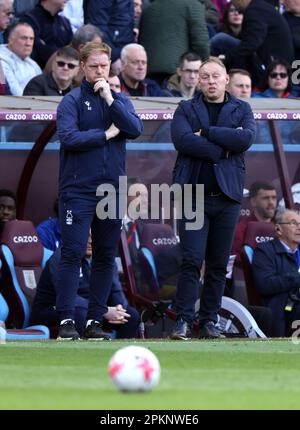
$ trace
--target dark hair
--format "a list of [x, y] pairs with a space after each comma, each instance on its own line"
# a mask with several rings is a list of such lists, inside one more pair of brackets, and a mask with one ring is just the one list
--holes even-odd
[[285, 67], [287, 71], [288, 75], [288, 82], [287, 86], [286, 91], [290, 91], [292, 87], [292, 81], [291, 77], [292, 73], [291, 65], [284, 59], [282, 59], [276, 58], [278, 59], [273, 59], [268, 65], [265, 74], [263, 84], [262, 91], [264, 91], [269, 88], [268, 79], [268, 78], [270, 74], [276, 67], [276, 66], [281, 65]]
[[[230, 35], [236, 38], [237, 38], [236, 34], [233, 32], [231, 28], [228, 20], [229, 10], [232, 5], [233, 7], [233, 5], [232, 1], [229, 1], [225, 7], [223, 17], [223, 21], [221, 25], [220, 26], [219, 31]], [[239, 13], [243, 14], [242, 10], [241, 12], [240, 10]]]
[[184, 62], [185, 61], [191, 62], [194, 61], [202, 61], [200, 56], [197, 53], [189, 51], [182, 54], [179, 58], [179, 67], [183, 67], [182, 66]]
[[6, 189], [0, 189], [0, 197], [9, 197], [13, 199], [15, 203], [15, 206], [17, 206], [17, 198], [15, 193], [10, 190]]
[[250, 186], [249, 195], [250, 198], [256, 197], [257, 193], [258, 195], [259, 190], [276, 190], [275, 187], [271, 181], [263, 180], [259, 180], [257, 181], [256, 181]]
[[64, 46], [56, 51], [56, 57], [61, 56], [74, 59], [78, 61], [79, 63], [80, 57], [79, 52], [72, 47], [70, 46]]

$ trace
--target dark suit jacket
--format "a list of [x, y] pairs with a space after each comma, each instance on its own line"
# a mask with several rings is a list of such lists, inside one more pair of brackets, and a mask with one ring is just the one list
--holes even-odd
[[[238, 99], [227, 93], [228, 100], [223, 106], [218, 117], [217, 126], [209, 126], [209, 116], [204, 102], [202, 92], [190, 100], [180, 102], [175, 112], [171, 127], [171, 136], [178, 154], [173, 173], [173, 182], [181, 184], [197, 183], [201, 166], [205, 163], [209, 162], [214, 164], [214, 171], [219, 187], [225, 195], [238, 202], [242, 201], [245, 171], [244, 153], [253, 143], [255, 136], [256, 125], [250, 105], [246, 102]], [[208, 138], [197, 136], [193, 133], [201, 129], [208, 130]]]
[[229, 68], [236, 67], [242, 68], [255, 67], [252, 61], [253, 57], [253, 52], [257, 54], [256, 62], [258, 61], [266, 66], [270, 61], [271, 57], [281, 58], [287, 60], [290, 64], [294, 58], [294, 51], [291, 33], [287, 22], [273, 6], [262, 0], [252, 0], [244, 12], [242, 31], [240, 36], [241, 42], [238, 46], [230, 51], [226, 56], [226, 64]]
[[276, 327], [276, 331], [275, 335], [280, 336], [285, 336], [285, 321], [284, 310], [287, 300], [289, 291], [300, 287], [300, 275], [298, 271], [297, 263], [295, 257], [287, 251], [278, 239], [261, 244], [255, 248], [254, 253], [252, 266], [254, 279], [256, 288], [262, 296], [264, 301], [264, 305], [268, 307], [272, 310]]

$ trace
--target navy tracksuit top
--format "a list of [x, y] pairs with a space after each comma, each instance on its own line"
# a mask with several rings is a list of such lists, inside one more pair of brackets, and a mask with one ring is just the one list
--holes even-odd
[[[97, 187], [102, 183], [112, 183], [117, 189], [119, 176], [125, 173], [126, 138], [134, 139], [140, 135], [143, 129], [143, 124], [135, 112], [132, 104], [128, 98], [121, 93], [112, 92], [114, 101], [110, 107], [101, 96], [93, 91], [93, 85], [85, 80], [80, 87], [73, 90], [65, 96], [60, 103], [57, 110], [57, 130], [61, 145], [60, 150], [59, 194], [88, 193], [95, 194]], [[106, 141], [105, 132], [113, 122], [120, 130], [119, 136]]]

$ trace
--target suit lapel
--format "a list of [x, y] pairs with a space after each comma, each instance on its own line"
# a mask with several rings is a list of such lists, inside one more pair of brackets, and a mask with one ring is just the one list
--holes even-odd
[[196, 115], [200, 122], [201, 126], [201, 128], [208, 128], [209, 126], [209, 118], [208, 114], [207, 109], [203, 101], [202, 94], [199, 94], [198, 96], [194, 98], [192, 105], [196, 114]]

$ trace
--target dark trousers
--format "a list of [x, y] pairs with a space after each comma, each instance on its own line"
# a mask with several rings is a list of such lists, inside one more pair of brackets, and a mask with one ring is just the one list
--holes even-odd
[[[117, 339], [126, 338], [133, 338], [137, 336], [137, 332], [140, 321], [140, 316], [137, 310], [134, 307], [126, 306], [127, 313], [131, 316], [126, 324], [119, 325], [109, 324], [104, 317], [103, 322], [104, 330], [115, 330]], [[53, 306], [35, 306], [31, 313], [30, 320], [30, 325], [35, 325], [40, 324], [45, 325], [50, 329], [56, 328], [59, 324], [60, 320], [58, 313]], [[86, 323], [86, 319], [88, 308], [88, 300], [80, 296], [76, 296], [75, 303], [75, 310], [74, 317], [76, 329], [81, 336], [82, 336]]]
[[199, 296], [200, 278], [200, 269], [203, 261], [205, 260], [205, 278], [201, 298], [201, 302], [199, 314], [200, 326], [209, 320], [217, 322], [217, 314], [220, 308], [225, 285], [226, 270], [234, 232], [240, 211], [240, 204], [230, 199], [223, 195], [216, 197], [205, 197], [204, 204], [204, 223], [202, 228], [197, 230], [186, 230], [185, 225], [186, 220], [182, 219], [179, 226], [180, 244], [182, 252], [182, 264], [177, 288], [176, 301], [176, 306], [177, 318], [181, 318], [187, 321], [191, 326], [195, 312], [195, 302]]
[[103, 316], [107, 309], [106, 305], [110, 294], [117, 246], [120, 236], [121, 220], [117, 219], [110, 219], [100, 220], [96, 214], [96, 207], [99, 200], [96, 196], [82, 196], [73, 198], [60, 197], [59, 212], [62, 239], [61, 258], [58, 273], [58, 286], [57, 293], [56, 308], [60, 315], [60, 320], [70, 318], [74, 319], [75, 299], [79, 283], [79, 274], [82, 258], [86, 252], [87, 243], [90, 229], [92, 234], [92, 250], [93, 254], [90, 287], [90, 295], [87, 315], [87, 319], [93, 319], [101, 321]]

